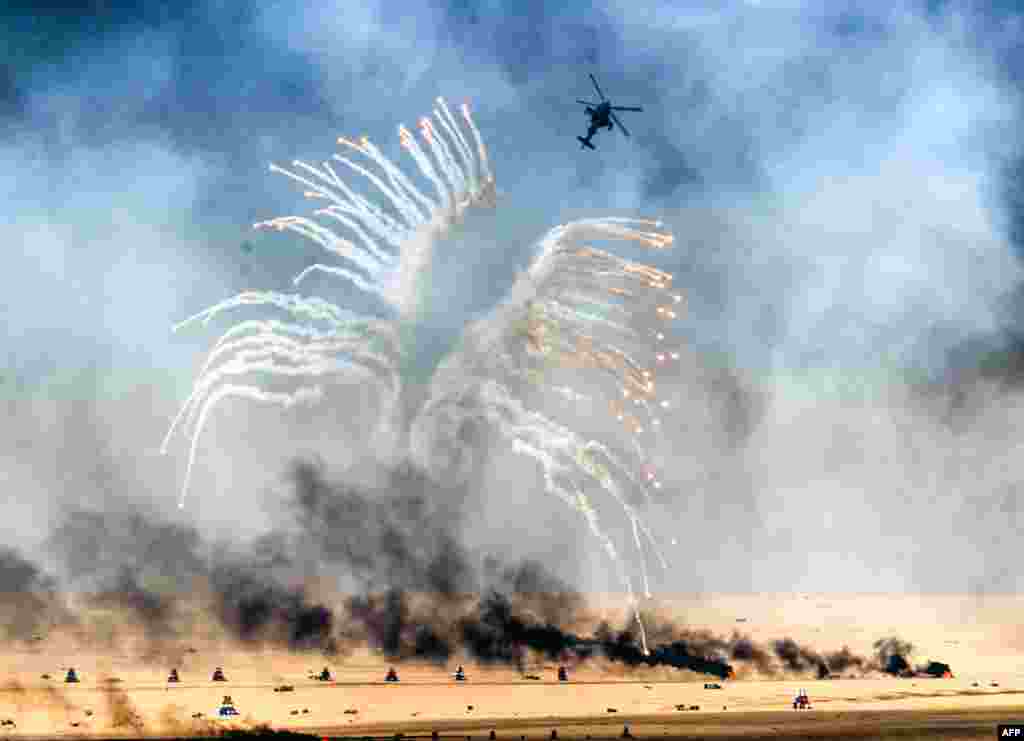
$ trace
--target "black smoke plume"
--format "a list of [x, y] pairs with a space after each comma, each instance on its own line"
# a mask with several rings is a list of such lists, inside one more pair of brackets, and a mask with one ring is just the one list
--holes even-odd
[[827, 666], [832, 673], [838, 673], [853, 669], [860, 671], [867, 669], [869, 665], [868, 660], [863, 657], [853, 654], [848, 647], [844, 647], [840, 650], [826, 655], [825, 660]]
[[[367, 641], [393, 659], [422, 659], [445, 663], [461, 649], [480, 662], [511, 665], [523, 670], [530, 655], [577, 663], [599, 656], [631, 666], [670, 666], [724, 678], [734, 675], [732, 661], [752, 664], [767, 675], [777, 671], [772, 652], [736, 632], [726, 639], [704, 631], [681, 631], [673, 626], [651, 627], [651, 633], [665, 637], [645, 654], [634, 630], [615, 631], [605, 623], [591, 637], [579, 635], [568, 628], [585, 620], [583, 597], [534, 560], [507, 566], [494, 557], [467, 552], [454, 533], [465, 491], [444, 489], [424, 472], [408, 464], [384, 472], [373, 485], [333, 484], [326, 479], [323, 465], [304, 461], [295, 464], [290, 475], [295, 486], [291, 506], [306, 555], [322, 567], [337, 567], [363, 584], [363, 593], [347, 600], [347, 613]], [[815, 671], [820, 677], [869, 663], [846, 648], [824, 657], [787, 639], [776, 644], [774, 653], [789, 671]], [[472, 564], [482, 563], [479, 573]]]
[[906, 676], [913, 672], [908, 660], [914, 649], [913, 645], [896, 637], [890, 637], [876, 641], [874, 645], [877, 664], [881, 671], [896, 676]]
[[95, 598], [94, 603], [101, 605], [119, 605], [133, 611], [151, 637], [165, 637], [172, 634], [171, 622], [174, 607], [173, 598], [149, 589], [140, 582], [140, 569], [122, 565], [117, 576], [103, 593]]
[[457, 504], [465, 495], [465, 491], [444, 489], [418, 468], [406, 464], [386, 471], [381, 483], [363, 488], [348, 484], [332, 485], [325, 480], [322, 466], [302, 460], [293, 466], [294, 497], [291, 504], [304, 544], [321, 563], [343, 567], [346, 573], [362, 581], [368, 591], [376, 589], [420, 590], [447, 599], [456, 599], [459, 595], [475, 591], [477, 586], [467, 555], [452, 533], [453, 523], [457, 521]]
[[620, 661], [630, 666], [669, 666], [711, 675], [721, 678], [728, 678], [734, 675], [733, 667], [719, 654], [725, 649], [725, 642], [716, 640], [694, 640], [680, 639], [654, 647], [645, 656], [632, 631], [627, 630], [613, 636], [606, 625], [601, 628], [597, 634], [600, 649], [605, 656], [614, 661]]
[[74, 509], [67, 512], [48, 540], [50, 549], [64, 562], [71, 587], [91, 595], [88, 603], [99, 606], [117, 606], [132, 611], [150, 638], [168, 638], [176, 635], [173, 623], [177, 606], [195, 597], [194, 586], [201, 582], [210, 592], [215, 614], [233, 635], [242, 640], [267, 640], [298, 648], [318, 648], [329, 651], [335, 648], [332, 635], [334, 618], [328, 607], [308, 603], [302, 588], [285, 586], [274, 570], [293, 563], [283, 539], [271, 535], [249, 544], [244, 555], [231, 553], [227, 548], [206, 546], [193, 528], [136, 513], [127, 514]]
[[812, 650], [800, 646], [791, 638], [774, 641], [773, 647], [776, 655], [782, 663], [785, 669], [795, 672], [803, 672], [814, 669], [820, 679], [829, 676], [829, 669], [819, 654]]
[[55, 622], [67, 618], [66, 613], [56, 601], [54, 593], [55, 581], [13, 548], [0, 545], [0, 611], [8, 638], [17, 639], [28, 639], [47, 621]]
[[761, 674], [770, 674], [774, 672], [771, 654], [766, 650], [747, 637], [734, 634], [732, 643], [731, 658], [736, 661], [753, 664]]
[[564, 632], [554, 625], [525, 619], [518, 615], [509, 596], [496, 591], [492, 591], [481, 599], [476, 613], [463, 619], [459, 628], [461, 641], [464, 647], [481, 662], [514, 664], [522, 670], [526, 649], [543, 654], [546, 658], [554, 660], [571, 653], [578, 659], [588, 658], [592, 653], [592, 649], [584, 645], [578, 637]]
[[190, 593], [194, 577], [204, 574], [207, 569], [199, 553], [200, 537], [194, 530], [178, 524], [161, 522], [138, 513], [129, 514], [70, 509], [65, 512], [61, 521], [49, 538], [49, 548], [63, 563], [72, 589], [92, 595], [91, 603], [100, 606], [120, 606], [133, 612], [150, 637], [160, 638], [172, 635], [171, 621], [177, 600]]
[[258, 569], [238, 563], [227, 562], [215, 565], [210, 575], [210, 583], [214, 591], [216, 608], [222, 624], [232, 629], [235, 635], [244, 641], [269, 640], [285, 644], [294, 649], [317, 648], [333, 654], [337, 647], [332, 634], [334, 619], [331, 610], [322, 605], [308, 603], [302, 588], [286, 588]]
[[[522, 669], [530, 652], [552, 659], [583, 661], [597, 654], [633, 666], [673, 666], [724, 677], [732, 673], [723, 644], [711, 646], [712, 640], [681, 639], [657, 647], [645, 656], [635, 635], [629, 631], [587, 639], [563, 629], [579, 619], [583, 604], [582, 597], [533, 560], [509, 567], [492, 558], [483, 558], [483, 574], [476, 574], [472, 566], [474, 559], [452, 534], [458, 512], [445, 504], [461, 500], [460, 493], [445, 490], [417, 468], [407, 465], [391, 470], [376, 491], [364, 491], [350, 485], [329, 485], [320, 466], [303, 461], [292, 468], [296, 490], [293, 505], [304, 542], [312, 544], [323, 562], [341, 565], [378, 593], [351, 599], [348, 614], [363, 626], [369, 640], [390, 657], [446, 661], [459, 646], [480, 662], [515, 665]], [[470, 596], [483, 593], [477, 601]], [[422, 603], [414, 607], [414, 597]]]
[[405, 593], [400, 590], [391, 589], [383, 595], [370, 595], [351, 597], [347, 603], [349, 617], [363, 626], [370, 642], [391, 658], [400, 659], [415, 658], [444, 663], [454, 654], [454, 648], [449, 639], [435, 630], [429, 617], [419, 616], [416, 620], [411, 617]]
[[[370, 484], [330, 483], [318, 463], [298, 462], [291, 468], [292, 498], [288, 503], [293, 521], [277, 531], [243, 544], [204, 544], [194, 528], [138, 514], [69, 510], [50, 538], [50, 548], [64, 560], [71, 583], [94, 590], [94, 602], [117, 604], [134, 612], [151, 637], [174, 637], [178, 604], [201, 592], [218, 621], [243, 642], [269, 641], [295, 649], [334, 652], [350, 641], [369, 643], [391, 658], [446, 662], [461, 651], [480, 662], [524, 668], [533, 657], [575, 664], [599, 657], [633, 667], [674, 667], [724, 678], [734, 676], [733, 664], [753, 665], [764, 675], [779, 671], [814, 672], [819, 676], [870, 665], [847, 649], [823, 656], [787, 638], [765, 647], [738, 633], [724, 637], [667, 624], [647, 626], [654, 645], [645, 653], [635, 631], [601, 624], [592, 635], [581, 634], [577, 626], [588, 623], [583, 597], [534, 560], [510, 565], [466, 549], [456, 536], [464, 489], [447, 490], [413, 465], [361, 472]], [[311, 599], [305, 585], [313, 577], [353, 579], [361, 591], [346, 600], [346, 619], [340, 620], [328, 606]], [[8, 552], [0, 562], [0, 577], [16, 591], [27, 590], [42, 579], [32, 565]], [[887, 638], [877, 644], [878, 666], [895, 674], [908, 668], [909, 645]]]

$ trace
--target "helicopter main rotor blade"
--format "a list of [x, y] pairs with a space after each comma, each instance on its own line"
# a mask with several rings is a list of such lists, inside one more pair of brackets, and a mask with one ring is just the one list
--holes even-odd
[[605, 96], [599, 86], [593, 74], [589, 74], [589, 75], [602, 101], [607, 100]]
[[613, 112], [610, 112], [610, 116], [622, 132], [628, 137], [630, 136], [629, 132], [619, 119]]
[[578, 99], [577, 98], [576, 102], [585, 105], [589, 106], [593, 106], [595, 107], [599, 105], [599, 103], [595, 103]]
[[611, 109], [621, 111], [630, 111], [641, 112], [643, 111], [642, 107], [632, 107], [616, 106], [612, 106]]

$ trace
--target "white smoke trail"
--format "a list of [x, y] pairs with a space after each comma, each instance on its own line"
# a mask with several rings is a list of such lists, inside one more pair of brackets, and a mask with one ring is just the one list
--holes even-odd
[[[417, 308], [416, 281], [428, 266], [434, 241], [471, 205], [493, 204], [494, 183], [484, 148], [466, 106], [462, 116], [478, 141], [475, 157], [442, 98], [434, 114], [442, 124], [441, 133], [429, 125], [421, 126], [425, 150], [400, 126], [402, 146], [411, 153], [421, 175], [436, 188], [440, 201], [432, 199], [369, 141], [337, 140], [368, 161], [367, 165], [337, 154], [333, 160], [363, 177], [385, 201], [383, 208], [345, 183], [329, 161], [319, 167], [296, 160], [290, 170], [271, 164], [271, 171], [283, 174], [306, 188], [305, 196], [329, 203], [314, 214], [328, 220], [329, 226], [303, 216], [284, 216], [257, 223], [256, 228], [295, 232], [353, 267], [317, 263], [301, 271], [292, 281], [297, 285], [314, 272], [348, 281], [358, 290], [382, 298], [404, 320]], [[231, 309], [256, 306], [284, 311], [295, 321], [243, 320], [226, 331], [213, 348], [196, 381], [193, 390], [169, 428], [160, 450], [166, 452], [175, 431], [182, 425], [192, 440], [179, 505], [183, 506], [191, 482], [199, 438], [215, 405], [227, 397], [238, 397], [288, 407], [321, 399], [325, 377], [364, 373], [384, 383], [387, 406], [395, 407], [401, 387], [399, 333], [393, 321], [354, 314], [323, 298], [264, 291], [247, 291], [214, 305], [175, 325], [176, 331], [195, 323], [206, 324]], [[287, 382], [316, 381], [287, 393], [240, 381], [258, 375]], [[446, 174], [447, 186], [437, 174], [438, 166]], [[341, 227], [348, 237], [334, 231]]]
[[[435, 419], [477, 417], [498, 429], [516, 451], [538, 462], [547, 491], [579, 513], [613, 565], [628, 594], [646, 654], [646, 637], [632, 580], [616, 542], [604, 526], [591, 492], [610, 500], [628, 520], [632, 546], [638, 552], [643, 594], [650, 596], [647, 553], [666, 566], [653, 534], [633, 500], [636, 493], [659, 487], [646, 451], [660, 421], [653, 413], [668, 403], [655, 397], [654, 367], [677, 355], [658, 347], [682, 297], [670, 293], [671, 276], [651, 266], [633, 262], [584, 244], [584, 240], [622, 240], [653, 249], [667, 248], [673, 241], [658, 222], [614, 218], [581, 220], [555, 228], [540, 241], [534, 261], [492, 318], [473, 326], [463, 347], [438, 367], [427, 402], [412, 420], [414, 453], [417, 433]], [[414, 317], [419, 307], [417, 285], [429, 263], [436, 239], [472, 205], [494, 205], [497, 194], [485, 146], [465, 104], [461, 110], [474, 147], [445, 102], [440, 98], [433, 119], [420, 119], [421, 142], [400, 126], [401, 143], [434, 193], [426, 193], [367, 140], [338, 139], [353, 153], [316, 166], [296, 161], [291, 170], [271, 167], [307, 188], [306, 197], [328, 202], [314, 214], [327, 223], [300, 216], [278, 217], [254, 226], [298, 233], [343, 263], [311, 265], [294, 277], [296, 285], [315, 272], [339, 279], [384, 301], [398, 318], [354, 314], [321, 297], [248, 290], [179, 322], [175, 329], [210, 321], [231, 310], [249, 307], [271, 308], [288, 314], [289, 320], [243, 318], [224, 332], [212, 348], [191, 393], [166, 434], [163, 450], [180, 427], [192, 440], [179, 505], [183, 505], [190, 485], [200, 437], [218, 403], [230, 397], [289, 407], [320, 402], [330, 381], [358, 373], [379, 383], [385, 403], [380, 419], [394, 419], [402, 386], [403, 349], [399, 323]], [[609, 419], [623, 424], [609, 439], [582, 436], [525, 401], [538, 388], [567, 400], [608, 403]], [[339, 165], [361, 177], [384, 203], [379, 205], [341, 180], [336, 169]], [[550, 379], [563, 366], [598, 386], [595, 394]], [[267, 382], [286, 384], [287, 389], [267, 388]]]
[[[636, 594], [620, 553], [585, 491], [591, 487], [609, 497], [627, 518], [639, 562], [643, 593], [650, 597], [647, 551], [666, 569], [667, 565], [653, 534], [630, 498], [637, 491], [650, 502], [650, 489], [661, 488], [646, 451], [662, 420], [653, 414], [666, 403], [656, 398], [655, 368], [671, 355], [657, 346], [665, 341], [664, 324], [674, 319], [681, 296], [671, 293], [671, 276], [651, 266], [632, 262], [583, 244], [582, 239], [625, 240], [659, 250], [673, 241], [656, 222], [621, 219], [592, 219], [556, 227], [539, 242], [536, 258], [507, 300], [493, 315], [469, 329], [462, 354], [448, 359], [436, 372], [431, 397], [416, 423], [423, 429], [440, 421], [456, 429], [464, 418], [484, 419], [510, 441], [514, 450], [537, 461], [548, 492], [578, 512], [613, 564], [626, 591], [646, 645]], [[567, 426], [529, 406], [525, 400], [534, 387], [574, 401], [603, 399], [608, 405], [611, 419], [624, 424], [625, 440], [584, 439]], [[586, 393], [550, 377], [560, 369], [571, 370], [579, 382], [596, 382], [599, 394]], [[636, 413], [625, 410], [629, 402]]]

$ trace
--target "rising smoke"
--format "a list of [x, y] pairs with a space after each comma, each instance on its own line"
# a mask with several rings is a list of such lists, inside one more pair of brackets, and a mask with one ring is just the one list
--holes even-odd
[[[332, 655], [356, 645], [370, 645], [394, 660], [423, 660], [442, 664], [461, 655], [485, 664], [510, 665], [523, 672], [533, 661], [546, 660], [576, 665], [601, 659], [631, 667], [671, 667], [726, 678], [748, 669], [763, 677], [784, 673], [821, 676], [878, 670], [900, 675], [910, 670], [911, 645], [892, 637], [877, 642], [874, 662], [855, 655], [846, 648], [824, 655], [786, 638], [767, 648], [742, 635], [721, 636], [647, 619], [654, 643], [646, 653], [635, 630], [601, 623], [587, 633], [584, 626], [593, 621], [581, 596], [534, 560], [508, 565], [493, 557], [468, 551], [456, 537], [459, 512], [449, 506], [460, 494], [445, 496], [443, 487], [409, 464], [378, 472], [368, 487], [329, 482], [321, 464], [298, 461], [292, 468], [291, 525], [252, 541], [245, 549], [204, 543], [191, 528], [136, 514], [129, 516], [71, 510], [50, 541], [52, 549], [64, 557], [77, 585], [91, 584], [96, 594], [78, 607], [116, 606], [130, 613], [152, 642], [188, 641], [181, 619], [190, 602], [201, 596], [201, 607], [234, 639], [247, 644], [270, 642], [294, 650], [315, 650]], [[359, 585], [358, 594], [321, 601], [312, 599], [304, 585], [327, 576]], [[8, 557], [11, 585], [49, 584], [30, 563]], [[184, 583], [203, 586], [202, 592], [173, 588]], [[155, 571], [139, 570], [142, 561]]]
[[[943, 25], [944, 19], [879, 20], [872, 33], [834, 55], [828, 29], [786, 25], [783, 44], [772, 35], [779, 30], [765, 10], [756, 23], [721, 24], [743, 35], [745, 48], [775, 55], [751, 77], [739, 64], [731, 41], [724, 45], [711, 27], [698, 43], [669, 23], [653, 35], [698, 64], [681, 65], [656, 55], [637, 60], [628, 49], [656, 49], [647, 21], [628, 15], [608, 20], [588, 46], [595, 57], [624, 76], [611, 84], [660, 102], [668, 134], [648, 140], [652, 160], [643, 178], [643, 198], [669, 198], [683, 182], [733, 186], [729, 168], [737, 169], [745, 185], [765, 166], [776, 174], [775, 204], [752, 198], [736, 207], [710, 209], [723, 223], [683, 210], [674, 214], [680, 237], [695, 244], [687, 282], [697, 338], [759, 357], [776, 352], [788, 362], [795, 354], [810, 367], [839, 366], [838, 374], [750, 373], [774, 393], [733, 393], [731, 371], [718, 383], [712, 413], [687, 409], [688, 444], [674, 449], [665, 487], [681, 494], [666, 505], [667, 521], [687, 533], [682, 542], [696, 553], [713, 545], [723, 558], [705, 566], [701, 581], [747, 585], [735, 543], [720, 547], [737, 531], [752, 531], [761, 571], [750, 577], [753, 588], [787, 588], [800, 579], [835, 578], [885, 589], [1011, 589], [1019, 580], [1013, 543], [1023, 503], [1013, 444], [1019, 413], [1016, 377], [1020, 352], [1000, 335], [983, 335], [981, 345], [958, 344], [965, 329], [984, 324], [989, 295], [1013, 276], [1012, 262], [994, 256], [1006, 246], [979, 209], [974, 174], [985, 167], [965, 156], [962, 140], [997, 116], [1005, 95]], [[194, 576], [216, 582], [220, 618], [237, 635], [251, 641], [269, 633], [280, 642], [323, 640], [325, 621], [314, 612], [319, 603], [277, 572], [309, 573], [319, 550], [330, 548], [335, 565], [356, 581], [374, 617], [353, 621], [389, 650], [431, 656], [457, 650], [461, 641], [422, 626], [461, 606], [454, 597], [424, 608], [414, 605], [417, 590], [434, 590], [443, 595], [489, 588], [490, 581], [462, 569], [457, 539], [440, 535], [426, 543], [410, 532], [415, 515], [376, 512], [374, 505], [351, 502], [382, 528], [372, 545], [387, 553], [386, 566], [377, 569], [374, 550], [361, 541], [337, 544], [328, 532], [310, 553], [291, 541], [278, 553], [285, 563], [250, 565], [243, 558], [214, 569], [200, 541], [179, 543], [186, 567], [162, 567], [159, 545], [152, 554], [115, 534], [108, 508], [87, 513], [87, 530], [103, 531], [97, 540], [115, 542], [108, 555], [96, 554], [87, 537], [74, 537], [75, 548], [61, 557], [88, 589], [109, 593], [104, 602], [131, 609], [155, 636], [172, 632], [179, 595]], [[71, 318], [82, 318], [82, 326], [66, 333], [26, 332], [34, 344], [21, 357], [40, 359], [37, 367], [18, 359], [17, 388], [36, 375], [46, 376], [83, 350], [80, 338], [102, 337], [100, 355], [107, 353], [100, 328], [149, 343], [154, 329], [221, 287], [152, 300], [152, 292], [173, 274], [189, 286], [211, 271], [208, 263], [180, 259], [186, 250], [170, 242], [168, 262], [150, 270], [118, 254], [77, 249], [83, 218], [66, 235], [45, 215], [26, 211], [24, 221], [33, 225], [10, 240], [34, 246], [19, 265], [4, 272], [19, 282], [10, 289], [11, 327], [68, 326]], [[135, 486], [136, 448], [128, 459], [89, 448], [116, 419], [127, 437], [143, 438], [131, 415], [97, 415], [77, 425], [34, 423], [44, 405], [19, 399], [21, 425], [9, 424], [11, 458], [19, 481], [38, 483], [41, 496], [22, 496], [11, 507], [48, 499], [67, 488], [76, 499], [82, 487], [120, 492]], [[857, 361], [870, 358], [868, 373], [884, 374], [879, 345], [899, 344], [937, 314], [957, 316], [957, 326], [928, 336], [927, 349], [957, 348], [947, 358], [956, 372], [947, 383], [937, 383], [939, 425], [918, 415], [917, 400], [889, 399], [879, 404], [834, 402], [833, 381], [861, 383]], [[95, 198], [76, 197], [77, 184], [56, 193], [76, 213], [106, 213], [111, 201], [128, 210], [137, 204], [125, 197], [121, 172], [137, 181], [144, 174], [122, 165], [131, 159], [167, 173], [168, 184], [147, 181], [137, 189], [152, 201], [189, 204], [176, 189], [188, 189], [198, 167], [159, 148], [119, 146], [113, 185], [86, 179]], [[58, 123], [40, 151], [64, 147], [67, 129], [84, 139], [84, 131], [109, 132], [100, 112], [67, 113], [73, 104], [19, 81], [12, 85], [17, 111], [40, 113]], [[510, 100], [505, 86], [478, 85], [496, 97], [494, 121], [514, 120], [515, 141], [561, 147], [552, 127], [528, 139], [536, 114], [555, 117], [532, 90]], [[558, 35], [549, 27], [505, 31], [500, 19], [481, 12], [499, 33], [500, 59], [520, 84], [537, 78], [520, 52], [520, 37], [538, 38], [537, 55], [558, 55]], [[729, 661], [821, 667], [803, 647], [758, 647], [741, 639], [722, 655]], [[139, 90], [155, 89], [155, 102], [131, 89], [118, 99], [136, 101], [143, 120], [169, 119], [180, 103], [175, 90], [145, 83]], [[186, 152], [200, 146], [185, 130], [235, 132], [244, 128], [219, 101], [216, 127], [185, 125], [172, 134]], [[63, 430], [61, 477], [51, 476], [53, 454], [36, 454], [42, 463], [33, 463], [32, 444], [53, 437], [52, 429]], [[584, 162], [579, 176], [619, 194], [633, 178], [608, 167], [608, 180], [595, 179], [592, 162]], [[85, 155], [57, 163], [52, 174], [100, 172], [105, 152], [94, 161]], [[127, 256], [137, 251], [135, 245], [152, 243], [150, 230], [131, 231], [142, 208], [122, 223]], [[895, 569], [890, 554], [910, 539], [924, 555], [916, 565]], [[95, 290], [92, 309], [61, 302], [80, 293], [71, 276]], [[514, 632], [551, 624], [568, 631], [568, 618], [539, 614]], [[30, 157], [18, 158], [7, 171], [21, 174], [18, 192], [37, 170]], [[121, 262], [135, 267], [116, 280], [91, 275], [84, 261], [103, 265], [103, 277]], [[888, 78], [895, 88], [878, 91], [874, 64], [908, 72]], [[406, 83], [402, 59], [384, 62], [386, 79]], [[23, 610], [14, 624], [19, 635], [30, 633], [36, 610]], [[208, 110], [189, 110], [172, 125], [207, 120]], [[35, 202], [52, 198], [50, 174], [43, 174]], [[864, 162], [835, 156], [847, 150], [848, 137], [864, 155]], [[554, 191], [536, 188], [540, 198], [563, 203], [563, 183]], [[298, 100], [314, 100], [316, 85], [302, 78]], [[957, 521], [978, 529], [956, 537], [944, 523]], [[345, 632], [347, 619], [335, 610], [329, 633]], [[899, 523], [918, 522], [920, 511], [934, 513], [923, 526], [909, 532]], [[807, 508], [806, 486], [827, 506]], [[724, 111], [753, 110], [753, 125]], [[482, 643], [504, 650], [500, 630]], [[128, 333], [123, 317], [145, 315]], [[115, 296], [109, 314], [100, 309], [102, 296]], [[89, 246], [118, 242], [102, 232]], [[501, 610], [476, 616], [501, 624]], [[25, 280], [39, 270], [60, 279]], [[900, 63], [906, 56], [925, 61], [911, 69]], [[978, 539], [977, 532], [1003, 532], [1003, 538]], [[835, 563], [841, 553], [859, 553], [862, 558]], [[185, 64], [172, 76], [188, 78], [193, 65]], [[338, 97], [359, 100], [355, 89], [343, 89]], [[129, 69], [121, 48], [116, 59], [119, 69]], [[40, 268], [36, 255], [52, 254], [54, 258]], [[42, 600], [48, 589], [34, 586], [28, 590]], [[713, 531], [712, 522], [728, 523], [726, 533]], [[291, 142], [280, 145], [273, 156], [292, 151]], [[896, 653], [872, 660], [884, 668]], [[349, 44], [320, 44], [320, 48], [345, 49]], [[308, 29], [328, 28], [320, 23], [298, 23]], [[34, 295], [52, 296], [44, 308]], [[309, 611], [306, 628], [293, 627]], [[726, 507], [743, 497], [738, 513]], [[676, 557], [685, 562], [691, 553], [683, 549]], [[902, 379], [882, 379], [902, 388]], [[167, 366], [185, 367], [184, 357]], [[531, 116], [506, 116], [508, 109]], [[502, 586], [499, 596], [518, 591]], [[167, 344], [161, 336], [149, 349]], [[127, 351], [113, 353], [121, 364]], [[103, 290], [110, 279], [118, 290]], [[269, 599], [286, 607], [267, 607]]]
[[878, 665], [885, 673], [897, 676], [901, 676], [911, 671], [911, 666], [908, 659], [915, 649], [912, 644], [895, 637], [889, 637], [877, 641], [874, 645]]
[[[650, 643], [646, 652], [635, 628], [596, 624], [581, 595], [534, 560], [507, 565], [498, 558], [466, 548], [457, 537], [460, 511], [450, 505], [466, 493], [451, 492], [411, 464], [359, 475], [372, 483], [357, 487], [351, 475], [332, 483], [321, 463], [296, 461], [289, 477], [291, 522], [246, 544], [206, 543], [190, 527], [139, 513], [128, 515], [70, 509], [51, 537], [50, 548], [61, 560], [75, 593], [87, 595], [65, 609], [55, 595], [56, 582], [17, 554], [6, 552], [2, 574], [11, 591], [22, 595], [46, 589], [52, 596], [46, 611], [36, 610], [35, 620], [60, 615], [82, 635], [87, 634], [89, 610], [115, 608], [130, 616], [161, 655], [181, 656], [172, 646], [192, 640], [197, 609], [235, 641], [250, 645], [270, 643], [298, 651], [319, 651], [330, 656], [366, 644], [395, 660], [420, 660], [442, 664], [459, 657], [516, 668], [522, 672], [539, 659], [573, 665], [603, 660], [629, 667], [671, 667], [724, 678], [752, 672], [758, 676], [859, 674], [876, 671], [902, 676], [911, 672], [912, 645], [894, 637], [878, 640], [873, 660], [855, 655], [847, 648], [823, 654], [786, 637], [766, 647], [737, 632], [727, 637], [647, 617]], [[335, 588], [314, 598], [309, 587], [327, 581], [357, 585], [358, 593], [344, 596]], [[916, 671], [939, 677], [949, 667], [934, 661]]]
[[0, 613], [7, 639], [21, 640], [32, 636], [37, 629], [44, 626], [47, 616], [54, 620], [62, 617], [54, 593], [56, 581], [46, 575], [35, 565], [14, 549], [7, 546], [0, 546]]

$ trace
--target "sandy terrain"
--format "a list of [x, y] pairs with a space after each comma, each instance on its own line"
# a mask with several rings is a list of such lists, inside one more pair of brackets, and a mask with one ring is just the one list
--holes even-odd
[[[915, 644], [914, 662], [936, 659], [952, 665], [954, 679], [900, 679], [876, 675], [819, 681], [792, 676], [755, 678], [741, 668], [739, 679], [722, 683], [723, 689], [704, 689], [705, 677], [669, 668], [633, 670], [599, 661], [573, 670], [569, 684], [556, 682], [554, 663], [529, 668], [540, 680], [525, 679], [509, 667], [482, 668], [465, 661], [469, 681], [456, 684], [449, 674], [456, 666], [398, 665], [401, 683], [385, 684], [386, 659], [366, 652], [329, 660], [317, 654], [290, 654], [281, 650], [254, 652], [199, 645], [179, 663], [181, 684], [167, 685], [167, 659], [141, 659], [116, 651], [66, 653], [44, 640], [25, 650], [7, 650], [1, 660], [0, 718], [17, 724], [0, 726], [0, 737], [184, 736], [227, 727], [252, 728], [260, 725], [330, 735], [427, 735], [436, 728], [443, 735], [484, 739], [492, 728], [503, 738], [549, 739], [552, 728], [562, 737], [619, 736], [627, 722], [636, 737], [905, 737], [959, 738], [992, 737], [999, 720], [1024, 720], [1024, 664], [1021, 660], [1024, 598], [992, 597], [981, 600], [950, 596], [914, 597], [830, 595], [704, 596], [663, 601], [661, 613], [722, 634], [738, 630], [761, 642], [787, 637], [824, 652], [847, 646], [867, 656], [875, 639], [896, 635]], [[789, 708], [793, 694], [801, 687], [807, 690], [815, 707], [799, 714]], [[230, 695], [241, 715], [227, 722], [215, 718], [222, 696]], [[326, 684], [307, 677], [327, 665], [334, 679]], [[81, 684], [63, 684], [66, 666], [78, 669]], [[228, 682], [209, 681], [215, 666], [223, 666]], [[294, 692], [274, 692], [280, 684], [294, 685]]]

